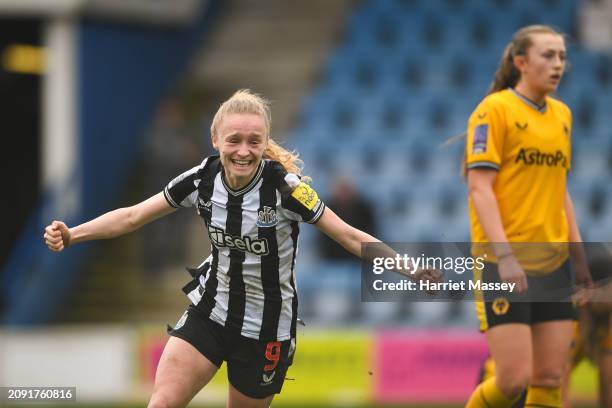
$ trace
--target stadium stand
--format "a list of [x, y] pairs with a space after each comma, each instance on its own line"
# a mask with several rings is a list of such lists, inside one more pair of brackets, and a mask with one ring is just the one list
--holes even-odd
[[[612, 189], [609, 182], [612, 172], [612, 136], [605, 122], [612, 109], [612, 56], [588, 50], [575, 42], [578, 2], [574, 0], [499, 0], [491, 1], [437, 0], [370, 0], [357, 7], [348, 20], [343, 40], [329, 57], [320, 83], [306, 99], [301, 120], [289, 139], [289, 145], [298, 150], [307, 164], [306, 173], [311, 176], [318, 191], [325, 193], [332, 173], [340, 170], [352, 174], [362, 192], [373, 201], [380, 220], [380, 236], [387, 241], [469, 241], [466, 189], [458, 173], [464, 143], [442, 146], [446, 139], [464, 133], [468, 116], [486, 92], [504, 46], [519, 27], [534, 23], [550, 24], [569, 35], [568, 47], [571, 67], [559, 90], [559, 97], [572, 108], [574, 116], [573, 143], [573, 165], [569, 186], [577, 208], [577, 216], [586, 241], [609, 241], [612, 234]], [[312, 253], [300, 266], [298, 281], [303, 289], [319, 285], [323, 275], [342, 275], [333, 279], [355, 282], [336, 295], [359, 296], [359, 272], [334, 264], [324, 264]], [[458, 312], [449, 306], [446, 314], [433, 307], [420, 307], [417, 315], [428, 314], [440, 324], [463, 319], [469, 321], [473, 312], [466, 307]], [[365, 312], [356, 314], [367, 319], [391, 319], [403, 305], [397, 304], [387, 307], [364, 304]], [[354, 312], [340, 307], [333, 320], [336, 325]], [[316, 239], [317, 231], [305, 229], [304, 239]]]

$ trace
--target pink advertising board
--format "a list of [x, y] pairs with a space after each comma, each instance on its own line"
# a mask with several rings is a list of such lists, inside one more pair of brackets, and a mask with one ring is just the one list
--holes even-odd
[[482, 361], [487, 357], [488, 349], [483, 335], [473, 332], [446, 330], [414, 332], [403, 330], [401, 331], [386, 331], [378, 333], [375, 343], [375, 370], [373, 374], [375, 401], [382, 403], [415, 402], [465, 402], [477, 383]]

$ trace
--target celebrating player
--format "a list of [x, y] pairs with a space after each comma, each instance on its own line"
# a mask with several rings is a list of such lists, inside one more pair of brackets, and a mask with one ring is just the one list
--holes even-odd
[[[590, 279], [571, 198], [566, 189], [566, 174], [570, 167], [571, 112], [565, 104], [549, 96], [557, 88], [566, 67], [566, 50], [563, 36], [549, 26], [527, 26], [517, 32], [505, 50], [488, 95], [478, 106], [469, 119], [466, 149], [466, 166], [473, 248], [486, 247], [477, 243], [494, 243], [485, 271], [476, 271], [476, 277], [488, 281], [515, 282], [520, 293], [526, 291], [534, 275], [547, 275], [566, 281], [562, 286], [571, 287], [573, 283], [567, 258], [571, 255], [577, 270], [576, 281], [580, 284], [588, 284]], [[479, 385], [470, 398], [467, 407], [510, 407], [523, 391], [527, 389], [526, 406], [560, 407], [561, 402], [560, 387], [572, 340], [572, 320], [576, 312], [570, 302], [514, 302], [503, 297], [492, 298], [486, 293], [480, 293], [483, 297], [478, 304], [480, 318], [496, 368], [495, 376]], [[546, 249], [552, 256], [534, 259], [517, 253], [515, 243], [548, 243]]]
[[[60, 251], [77, 242], [116, 237], [132, 231], [179, 208], [194, 208], [205, 223], [212, 245], [212, 253], [194, 273], [194, 280], [183, 289], [192, 303], [173, 329], [160, 360], [149, 407], [183, 407], [213, 378], [223, 361], [227, 361], [230, 386], [227, 407], [269, 407], [275, 393], [280, 392], [296, 346], [297, 296], [294, 273], [300, 222], [312, 223], [354, 255], [360, 256], [362, 242], [379, 242], [375, 238], [346, 224], [321, 201], [315, 191], [301, 180], [298, 158], [275, 143], [270, 137], [271, 118], [268, 102], [246, 90], [240, 90], [221, 105], [213, 120], [211, 128], [212, 143], [220, 155], [208, 157], [199, 165], [173, 179], [162, 192], [132, 207], [117, 209], [86, 223], [70, 228], [56, 220], [45, 229], [44, 239], [51, 250]], [[421, 274], [422, 279], [438, 279], [431, 271]]]

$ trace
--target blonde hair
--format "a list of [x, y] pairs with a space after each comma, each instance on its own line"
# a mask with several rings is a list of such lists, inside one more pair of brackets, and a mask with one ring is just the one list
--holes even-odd
[[[515, 87], [518, 83], [520, 79], [520, 73], [513, 61], [515, 56], [526, 56], [529, 49], [533, 44], [533, 40], [531, 36], [534, 34], [554, 34], [565, 38], [564, 34], [547, 25], [531, 25], [522, 28], [515, 33], [511, 41], [505, 48], [494, 76], [494, 78], [487, 91], [487, 95], [509, 88]], [[467, 178], [467, 170], [466, 154], [462, 156], [460, 173], [463, 178]], [[451, 142], [461, 139], [467, 139], [467, 132], [458, 137], [454, 137], [449, 140]]]
[[294, 151], [288, 151], [272, 139], [270, 135], [271, 127], [271, 119], [270, 102], [261, 96], [251, 92], [249, 89], [240, 89], [233, 94], [230, 98], [221, 104], [213, 119], [211, 127], [211, 133], [213, 137], [217, 137], [219, 129], [223, 119], [230, 114], [254, 114], [260, 116], [264, 121], [267, 142], [267, 146], [263, 155], [264, 158], [279, 162], [288, 172], [300, 175], [303, 169], [303, 162], [299, 157], [298, 153]]

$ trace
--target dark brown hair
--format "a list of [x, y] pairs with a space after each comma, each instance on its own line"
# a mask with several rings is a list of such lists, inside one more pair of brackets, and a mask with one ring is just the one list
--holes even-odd
[[[533, 44], [532, 34], [553, 34], [565, 37], [564, 34], [547, 25], [531, 25], [522, 28], [515, 33], [511, 41], [505, 48], [494, 76], [494, 78], [487, 91], [487, 95], [509, 88], [516, 86], [520, 79], [520, 73], [514, 63], [514, 56], [526, 56], [529, 49]], [[467, 178], [467, 167], [465, 154], [464, 152], [461, 165], [461, 174], [463, 178]], [[465, 140], [467, 137], [467, 133], [460, 136]]]
[[512, 87], [516, 86], [520, 78], [520, 73], [514, 63], [514, 56], [526, 56], [528, 50], [533, 44], [532, 34], [553, 34], [565, 37], [562, 33], [549, 26], [543, 25], [531, 25], [522, 28], [514, 34], [511, 42], [506, 47], [504, 51], [495, 74], [494, 79], [489, 88], [487, 94], [497, 92]]

